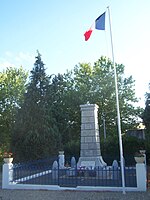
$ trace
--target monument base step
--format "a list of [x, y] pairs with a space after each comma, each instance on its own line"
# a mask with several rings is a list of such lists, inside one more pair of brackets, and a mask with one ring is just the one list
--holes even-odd
[[108, 165], [104, 162], [104, 161], [102, 157], [103, 156], [100, 156], [96, 157], [80, 157], [77, 164], [77, 167], [82, 167], [83, 166], [88, 168], [89, 167], [93, 168], [98, 167], [104, 167]]

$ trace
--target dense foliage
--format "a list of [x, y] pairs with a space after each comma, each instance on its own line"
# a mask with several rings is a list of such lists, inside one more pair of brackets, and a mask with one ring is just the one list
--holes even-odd
[[[98, 61], [94, 63], [94, 67], [89, 64], [85, 63], [78, 64], [75, 68], [64, 75], [67, 85], [68, 86], [65, 99], [67, 98], [67, 106], [66, 111], [70, 109], [69, 116], [70, 122], [73, 128], [71, 135], [74, 136], [75, 140], [71, 139], [65, 146], [67, 148], [71, 142], [71, 147], [76, 146], [79, 150], [80, 138], [80, 105], [88, 102], [92, 104], [96, 103], [99, 107], [99, 119], [100, 133], [101, 141], [103, 141], [103, 133], [104, 129], [103, 124], [103, 117], [105, 117], [105, 121], [107, 140], [102, 145], [102, 151], [107, 153], [114, 152], [119, 154], [118, 136], [117, 125], [116, 100], [115, 90], [114, 75], [113, 65], [112, 62], [104, 57], [101, 57]], [[118, 84], [121, 121], [122, 133], [124, 134], [127, 130], [136, 128], [139, 121], [139, 117], [142, 111], [141, 107], [135, 107], [134, 103], [138, 102], [138, 100], [135, 96], [135, 92], [134, 87], [135, 82], [132, 77], [125, 77], [124, 72], [124, 66], [116, 64]], [[132, 151], [135, 151], [134, 146]], [[112, 152], [108, 150], [113, 149]], [[70, 131], [70, 129], [67, 130]]]
[[[99, 124], [102, 125], [102, 120], [101, 115], [105, 115], [106, 126], [108, 134], [112, 135], [116, 133], [116, 125], [117, 121], [116, 104], [115, 85], [114, 80], [114, 72], [112, 62], [104, 57], [102, 57], [96, 62], [95, 62], [93, 67], [89, 64], [80, 64], [74, 68], [74, 70], [68, 76], [72, 83], [72, 90], [77, 94], [76, 101], [78, 100], [78, 105], [87, 103], [87, 102], [99, 105]], [[122, 124], [122, 129], [124, 133], [128, 129], [136, 127], [138, 122], [138, 118], [142, 110], [138, 107], [134, 107], [133, 103], [138, 102], [138, 100], [135, 96], [135, 92], [134, 87], [135, 82], [131, 76], [126, 78], [124, 75], [124, 65], [116, 65], [118, 80], [119, 98], [121, 118]]]
[[[99, 105], [99, 121], [101, 141], [103, 141], [103, 120], [102, 116], [105, 117], [106, 132], [107, 136], [105, 142], [101, 144], [103, 154], [115, 152], [119, 153], [118, 146], [117, 120], [114, 75], [113, 65], [111, 61], [105, 57], [101, 57], [92, 67], [90, 63], [80, 63], [74, 67], [74, 69], [63, 74], [53, 75], [48, 76], [46, 73], [45, 66], [42, 60], [39, 51], [32, 69], [28, 84], [24, 93], [24, 97], [17, 108], [14, 122], [12, 127], [11, 125], [10, 133], [12, 133], [11, 142], [11, 146], [15, 154], [15, 158], [19, 160], [36, 159], [45, 157], [57, 154], [59, 150], [65, 150], [65, 154], [74, 155], [79, 155], [80, 145], [80, 130], [81, 120], [80, 105], [88, 103]], [[116, 64], [118, 84], [121, 119], [122, 133], [129, 129], [136, 127], [138, 123], [138, 118], [141, 114], [141, 108], [132, 105], [139, 101], [135, 96], [134, 86], [135, 82], [132, 77], [125, 77], [124, 72], [124, 66], [121, 64]], [[24, 90], [20, 90], [21, 94]]]
[[147, 138], [150, 134], [150, 93], [147, 93], [146, 95], [146, 99], [145, 108], [142, 116], [144, 124], [145, 124], [147, 133]]
[[44, 64], [41, 59], [41, 54], [40, 56], [39, 51], [34, 66], [33, 71], [32, 69], [30, 79], [24, 98], [24, 102], [22, 106], [18, 111], [17, 119], [15, 125], [13, 132], [12, 142], [12, 146], [13, 150], [16, 154], [17, 159], [21, 160], [26, 159], [36, 159], [47, 156], [55, 151], [57, 146], [56, 144], [57, 142], [58, 129], [56, 125], [55, 120], [52, 115], [51, 108], [49, 105], [49, 98], [52, 97], [48, 94], [49, 90], [49, 86], [50, 78], [46, 75], [45, 70]]
[[[150, 93], [146, 93], [146, 100], [145, 107], [144, 111], [142, 115], [143, 121], [146, 128], [145, 132], [146, 134], [146, 143], [147, 155], [150, 159]], [[150, 82], [149, 84], [149, 89], [150, 87]], [[149, 161], [150, 163], [150, 160]]]
[[2, 72], [0, 72], [0, 149], [3, 150], [9, 148], [10, 140], [11, 136], [11, 132], [14, 122], [15, 124], [15, 119], [17, 111], [21, 106], [24, 100], [23, 96], [26, 88], [25, 84], [27, 79], [27, 72], [25, 72], [21, 66], [19, 69], [9, 67], [11, 68], [8, 68]]

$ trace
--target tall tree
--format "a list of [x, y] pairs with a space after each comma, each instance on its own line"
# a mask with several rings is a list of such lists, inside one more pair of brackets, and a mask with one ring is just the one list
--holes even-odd
[[21, 67], [17, 69], [18, 68], [14, 68], [10, 67], [11, 68], [8, 68], [2, 72], [0, 72], [0, 134], [0, 146], [7, 146], [5, 147], [9, 148], [12, 127], [15, 121], [15, 118], [17, 111], [21, 106], [23, 102], [23, 96], [26, 89], [26, 82], [28, 73]]
[[[32, 69], [30, 79], [25, 96], [24, 102], [18, 113], [18, 117], [15, 126], [14, 131], [14, 135], [12, 139], [12, 143], [14, 147], [14, 151], [17, 153], [18, 159], [36, 159], [48, 156], [53, 153], [56, 147], [56, 138], [58, 131], [55, 125], [55, 119], [53, 119], [51, 110], [49, 108], [47, 97], [48, 90], [49, 86], [49, 78], [46, 74], [44, 64], [42, 60], [41, 61], [41, 56], [39, 52], [34, 65], [33, 71]], [[30, 153], [30, 158], [29, 156]]]
[[[74, 75], [74, 87], [79, 93], [80, 103], [84, 103], [88, 102], [93, 103], [97, 103], [99, 106], [99, 119], [101, 119], [101, 115], [105, 113], [106, 121], [107, 131], [111, 133], [116, 131], [116, 119], [117, 115], [116, 110], [116, 100], [115, 91], [114, 74], [113, 65], [111, 61], [105, 57], [101, 57], [97, 62], [95, 62], [93, 67], [89, 64], [80, 64], [75, 67], [73, 77]], [[117, 74], [119, 93], [119, 98], [121, 117], [123, 131], [132, 127], [136, 126], [138, 122], [138, 118], [142, 110], [138, 107], [134, 107], [134, 103], [138, 102], [138, 100], [135, 96], [135, 91], [134, 86], [135, 82], [132, 77], [125, 77], [124, 72], [124, 66], [122, 65], [116, 64]], [[100, 124], [102, 123], [100, 120]]]
[[[66, 149], [66, 146], [68, 146], [68, 142], [74, 139], [75, 132], [73, 135], [74, 128], [73, 128], [75, 124], [74, 125], [76, 109], [73, 109], [72, 106], [70, 108], [70, 101], [75, 107], [75, 98], [74, 100], [75, 95], [74, 91], [73, 91], [71, 86], [70, 79], [68, 80], [66, 75], [57, 74], [59, 75], [55, 75], [51, 80], [48, 93], [49, 94], [48, 103], [52, 112], [52, 115], [55, 120], [55, 124], [57, 127], [59, 131], [58, 140], [59, 145], [59, 149]], [[79, 108], [79, 103], [78, 106]], [[77, 138], [76, 136], [75, 139]]]

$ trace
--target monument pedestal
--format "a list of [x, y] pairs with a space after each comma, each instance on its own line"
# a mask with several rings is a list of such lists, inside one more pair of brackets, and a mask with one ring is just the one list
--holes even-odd
[[99, 132], [98, 119], [98, 115], [97, 110], [98, 112], [98, 106], [95, 104], [86, 104], [80, 106], [81, 110], [81, 143], [80, 156], [79, 160], [77, 164], [78, 168], [80, 166], [90, 167], [94, 168], [95, 167], [103, 167], [107, 165], [103, 160], [102, 155], [101, 157], [100, 144]]

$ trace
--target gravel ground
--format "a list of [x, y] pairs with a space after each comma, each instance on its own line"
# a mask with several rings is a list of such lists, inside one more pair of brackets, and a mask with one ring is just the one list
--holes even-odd
[[1, 177], [1, 173], [0, 176], [0, 200], [67, 200], [65, 199], [70, 200], [127, 200], [150, 200], [150, 190], [149, 190], [146, 192], [128, 192], [125, 194], [124, 194], [121, 192], [100, 192], [76, 191], [57, 191], [37, 190], [3, 190], [1, 187], [2, 182]]
[[0, 200], [67, 200], [65, 199], [74, 200], [126, 200], [124, 199], [131, 200], [150, 200], [150, 192], [142, 193], [144, 192], [139, 192], [135, 193], [131, 192], [124, 194], [123, 194], [119, 192], [88, 192], [66, 191], [47, 191], [23, 190], [0, 190]]

